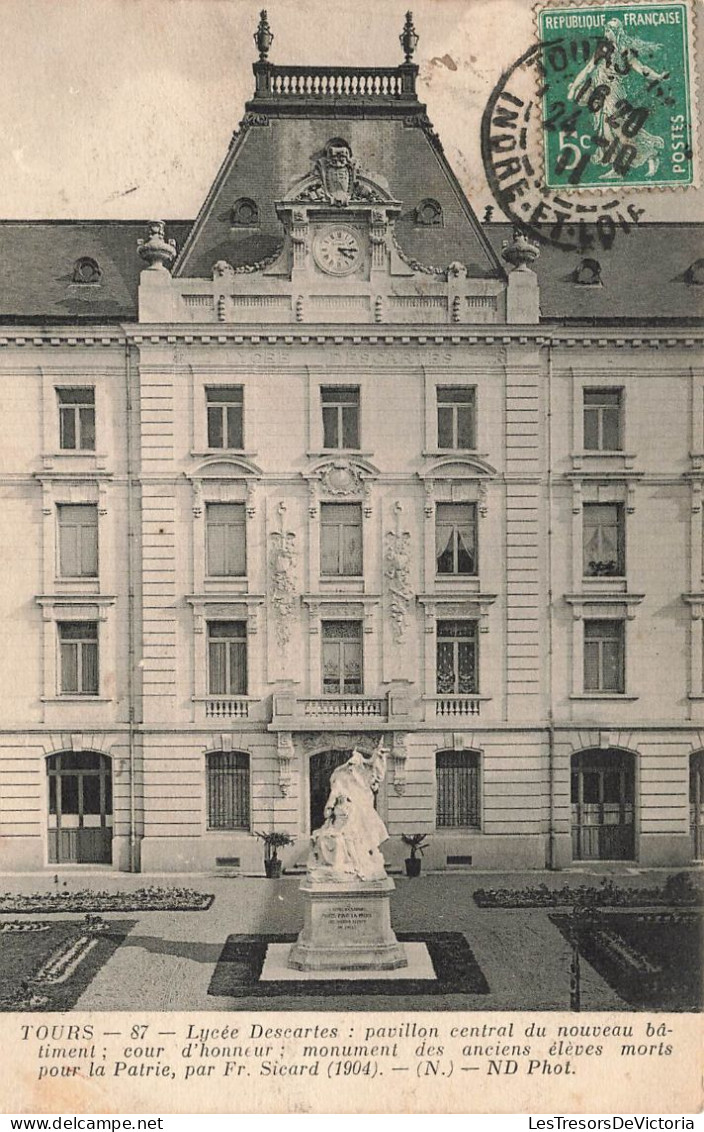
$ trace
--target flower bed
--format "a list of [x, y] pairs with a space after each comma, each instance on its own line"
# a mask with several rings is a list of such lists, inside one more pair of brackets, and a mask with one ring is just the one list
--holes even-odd
[[211, 906], [215, 896], [184, 888], [168, 886], [140, 888], [132, 892], [112, 892], [84, 889], [73, 891], [65, 890], [33, 894], [10, 893], [0, 894], [0, 913], [13, 914], [83, 913], [153, 911], [205, 911]]
[[494, 908], [506, 908], [557, 907], [579, 905], [602, 907], [696, 907], [704, 905], [704, 886], [701, 877], [696, 877], [696, 883], [688, 873], [677, 873], [667, 878], [663, 885], [655, 887], [626, 887], [616, 883], [610, 878], [603, 878], [598, 886], [564, 884], [558, 888], [552, 888], [545, 884], [517, 889], [477, 889], [474, 894], [474, 900], [479, 907]]

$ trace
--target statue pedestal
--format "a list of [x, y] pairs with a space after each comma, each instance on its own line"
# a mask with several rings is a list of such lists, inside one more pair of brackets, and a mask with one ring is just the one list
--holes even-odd
[[390, 898], [395, 886], [390, 877], [375, 881], [359, 881], [350, 885], [319, 882], [306, 878], [301, 885], [305, 905], [304, 926], [289, 954], [288, 967], [304, 971], [347, 970], [391, 970], [407, 966], [407, 958], [391, 927]]

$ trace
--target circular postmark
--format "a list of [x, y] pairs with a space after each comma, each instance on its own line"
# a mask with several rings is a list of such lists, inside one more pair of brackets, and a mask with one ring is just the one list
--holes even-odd
[[[591, 202], [581, 194], [571, 194], [564, 188], [554, 189], [548, 186], [543, 170], [544, 133], [550, 130], [542, 111], [545, 95], [550, 91], [544, 53], [557, 45], [538, 42], [521, 55], [502, 75], [492, 92], [482, 116], [481, 135], [482, 158], [489, 187], [500, 208], [514, 225], [543, 243], [550, 243], [567, 251], [587, 251], [597, 246], [610, 248], [619, 232], [631, 232], [646, 210], [616, 196]], [[568, 122], [563, 132], [568, 143], [574, 126]], [[561, 43], [564, 51], [579, 51]]]

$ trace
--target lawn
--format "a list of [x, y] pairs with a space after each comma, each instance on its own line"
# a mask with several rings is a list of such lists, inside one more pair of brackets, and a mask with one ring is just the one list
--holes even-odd
[[90, 916], [83, 921], [6, 921], [0, 925], [0, 1011], [32, 1010], [57, 1011], [72, 1009], [95, 975], [122, 942], [136, 921], [101, 922], [100, 917]]

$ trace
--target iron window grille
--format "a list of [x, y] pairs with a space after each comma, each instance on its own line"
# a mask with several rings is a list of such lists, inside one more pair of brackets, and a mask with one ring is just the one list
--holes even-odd
[[206, 758], [208, 829], [250, 830], [250, 756], [244, 752], [223, 751], [207, 753]]
[[623, 576], [625, 572], [625, 532], [624, 509], [622, 504], [600, 503], [585, 503], [583, 507], [583, 571], [585, 577], [606, 576]]
[[322, 662], [323, 692], [327, 695], [361, 695], [363, 689], [362, 670], [362, 623], [355, 621], [323, 621], [322, 626]]
[[467, 695], [478, 694], [479, 689], [478, 676], [478, 638], [476, 621], [468, 620], [437, 621], [437, 652], [436, 685], [438, 695]]
[[436, 824], [438, 828], [478, 828], [480, 824], [480, 758], [477, 752], [456, 750], [437, 751], [436, 758]]

